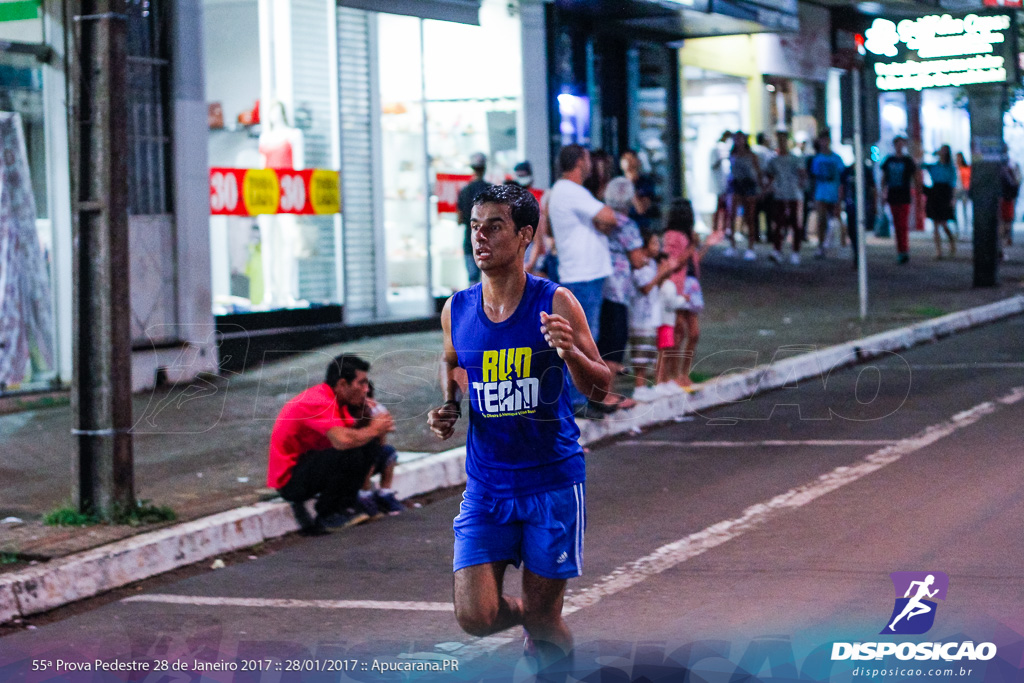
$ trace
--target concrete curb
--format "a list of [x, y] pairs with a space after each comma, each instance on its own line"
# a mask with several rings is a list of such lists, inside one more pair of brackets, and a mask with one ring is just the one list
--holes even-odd
[[[288, 504], [277, 502], [266, 502], [240, 508], [119, 541], [18, 572], [0, 575], [0, 624], [60, 607], [173, 569], [247, 547], [298, 530]], [[711, 381], [694, 394], [676, 394], [645, 403], [612, 419], [583, 422], [580, 442], [586, 444], [669, 421], [681, 416], [737, 401], [811, 377], [825, 375], [832, 370], [933, 341], [952, 334], [1024, 312], [1024, 295], [992, 303], [857, 340], [801, 354]], [[406, 497], [465, 483], [465, 446], [400, 464], [396, 471], [395, 487]]]

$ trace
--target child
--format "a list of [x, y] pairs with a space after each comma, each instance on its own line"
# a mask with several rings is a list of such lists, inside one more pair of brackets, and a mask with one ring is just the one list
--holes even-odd
[[[658, 234], [643, 230], [645, 265], [633, 270], [632, 276], [635, 287], [630, 309], [630, 354], [634, 369], [635, 381], [634, 400], [651, 401], [658, 395], [647, 384], [648, 373], [659, 359], [658, 344], [658, 333], [662, 323], [663, 311], [661, 288], [678, 266], [678, 262], [671, 260], [661, 253], [661, 242]], [[671, 298], [675, 299], [674, 286], [669, 282], [674, 291]]]
[[698, 317], [705, 307], [699, 280], [700, 270], [700, 260], [709, 248], [723, 239], [724, 233], [720, 231], [712, 233], [704, 246], [700, 245], [699, 238], [694, 231], [695, 218], [691, 203], [684, 198], [672, 203], [665, 223], [664, 247], [667, 254], [679, 262], [680, 267], [671, 280], [675, 286], [678, 299], [674, 328], [675, 345], [674, 352], [668, 355], [665, 381], [672, 380], [689, 393], [693, 391], [690, 373], [700, 332]]
[[[395, 493], [391, 486], [393, 481], [394, 469], [398, 459], [397, 450], [386, 442], [386, 436], [368, 443], [366, 448], [373, 450], [374, 465], [370, 470], [358, 495], [359, 507], [372, 518], [384, 515], [399, 515], [405, 506], [397, 500]], [[366, 423], [375, 416], [389, 412], [386, 407], [374, 400], [374, 385], [370, 382], [363, 414], [359, 421], [360, 425]], [[380, 488], [374, 493], [371, 479], [374, 474], [380, 474]]]

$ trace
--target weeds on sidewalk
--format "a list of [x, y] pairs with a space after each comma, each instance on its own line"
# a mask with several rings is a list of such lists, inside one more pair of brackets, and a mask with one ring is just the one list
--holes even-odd
[[[169, 507], [152, 505], [149, 500], [138, 500], [135, 504], [129, 507], [115, 505], [112, 511], [110, 523], [135, 527], [150, 524], [172, 521], [177, 519], [176, 513]], [[77, 526], [81, 527], [99, 524], [102, 520], [91, 510], [81, 511], [70, 505], [66, 505], [44, 514], [43, 523], [50, 526]]]
[[931, 318], [940, 317], [947, 314], [947, 311], [935, 306], [921, 306], [913, 309], [911, 312], [916, 315], [926, 318]]
[[99, 519], [91, 513], [87, 512], [82, 512], [72, 506], [68, 505], [48, 512], [43, 517], [43, 524], [50, 526], [77, 526], [82, 527], [92, 525], [99, 523]]

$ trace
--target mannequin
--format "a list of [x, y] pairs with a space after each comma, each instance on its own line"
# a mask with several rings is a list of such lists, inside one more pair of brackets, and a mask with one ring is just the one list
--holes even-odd
[[[263, 281], [262, 308], [277, 308], [293, 306], [297, 302], [298, 286], [295, 249], [300, 238], [297, 216], [289, 214], [260, 215], [257, 220], [260, 234]], [[304, 167], [304, 144], [302, 131], [288, 125], [283, 103], [276, 101], [268, 109], [264, 129], [259, 138], [259, 150], [264, 168], [296, 170]]]

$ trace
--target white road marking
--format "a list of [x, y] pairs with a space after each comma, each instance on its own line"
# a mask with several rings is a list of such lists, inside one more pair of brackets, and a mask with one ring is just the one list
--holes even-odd
[[1024, 369], [1024, 363], [1018, 362], [980, 362], [978, 363], [960, 363], [938, 364], [918, 364], [906, 366], [895, 366], [891, 369], [897, 369], [900, 367], [906, 367], [913, 371], [920, 370], [968, 370], [991, 369]]
[[[838, 467], [815, 480], [790, 490], [767, 501], [749, 507], [738, 517], [720, 522], [679, 540], [665, 545], [646, 556], [617, 568], [588, 587], [566, 596], [562, 614], [567, 616], [598, 603], [604, 598], [616, 594], [759, 527], [783, 513], [797, 509], [823, 496], [873, 473], [962, 429], [975, 423], [998, 409], [998, 404], [1011, 405], [1024, 399], [1024, 387], [1020, 387], [995, 400], [982, 403], [970, 409], [954, 415], [948, 420], [928, 427], [915, 435], [884, 447], [852, 465]], [[507, 633], [468, 641], [467, 646], [456, 653], [460, 660], [468, 660], [520, 640], [521, 636]]]
[[452, 603], [442, 602], [348, 600], [312, 600], [290, 599], [242, 598], [213, 597], [167, 594], [143, 594], [125, 598], [121, 602], [145, 602], [169, 604], [230, 607], [332, 609], [357, 609], [419, 611], [439, 611], [452, 612], [454, 608]]
[[[797, 509], [844, 486], [855, 482], [976, 422], [998, 410], [999, 405], [1011, 405], [1024, 400], [1024, 387], [1018, 387], [1005, 395], [954, 415], [946, 421], [930, 426], [913, 436], [896, 442], [883, 442], [885, 446], [852, 465], [838, 467], [815, 480], [747, 508], [739, 517], [720, 522], [662, 547], [647, 555], [617, 568], [588, 587], [566, 596], [562, 616], [567, 616], [599, 602], [755, 529], [780, 515]], [[452, 603], [354, 600], [306, 600], [233, 598], [155, 594], [144, 594], [126, 598], [121, 602], [154, 602], [158, 603], [213, 606], [404, 610], [409, 611], [453, 611]], [[511, 629], [503, 633], [467, 641], [464, 647], [452, 652], [461, 661], [466, 661], [522, 639], [518, 629]]]
[[773, 440], [751, 441], [685, 441], [629, 440], [618, 443], [618, 445], [681, 448], [732, 448], [755, 447], [795, 447], [799, 446], [820, 447], [852, 447], [887, 446], [897, 444], [897, 440]]

